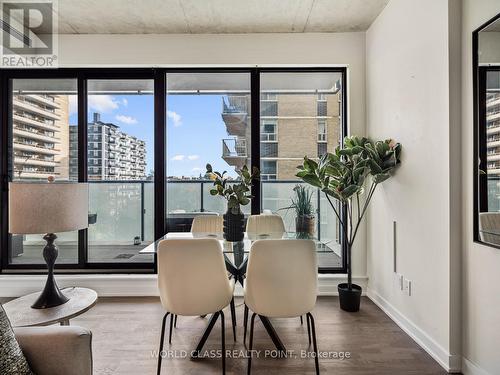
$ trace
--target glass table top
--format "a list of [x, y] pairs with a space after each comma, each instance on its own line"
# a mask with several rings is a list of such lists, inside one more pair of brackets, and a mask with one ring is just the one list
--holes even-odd
[[335, 240], [319, 240], [315, 237], [305, 233], [290, 232], [278, 233], [254, 234], [245, 232], [244, 237], [242, 241], [233, 242], [225, 240], [222, 233], [208, 233], [200, 232], [196, 233], [186, 232], [169, 232], [161, 238], [140, 251], [141, 254], [153, 254], [156, 252], [158, 243], [165, 239], [182, 239], [205, 238], [213, 238], [218, 239], [221, 243], [224, 253], [232, 253], [235, 247], [242, 250], [247, 254], [250, 250], [252, 243], [257, 240], [276, 239], [286, 239], [290, 240], [295, 239], [310, 239], [316, 242], [318, 252], [335, 252], [340, 246]]

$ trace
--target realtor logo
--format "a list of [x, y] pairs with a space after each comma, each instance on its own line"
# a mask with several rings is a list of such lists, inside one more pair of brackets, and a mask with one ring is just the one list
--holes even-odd
[[56, 0], [0, 0], [1, 8], [1, 16], [0, 20], [1, 28], [1, 66], [5, 68], [26, 68], [57, 67], [57, 35], [56, 31], [57, 11], [57, 5]]

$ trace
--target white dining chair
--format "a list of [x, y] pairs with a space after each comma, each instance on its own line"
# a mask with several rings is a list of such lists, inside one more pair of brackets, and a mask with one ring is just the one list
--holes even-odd
[[498, 245], [500, 244], [500, 212], [483, 212], [479, 214], [479, 229], [480, 237], [482, 241]]
[[246, 230], [249, 235], [277, 234], [282, 234], [285, 232], [285, 228], [283, 220], [281, 216], [274, 214], [268, 215], [252, 215], [248, 217]]
[[319, 366], [315, 324], [313, 316], [311, 312], [315, 305], [317, 297], [317, 257], [315, 243], [311, 240], [293, 240], [271, 239], [269, 240], [258, 240], [253, 243], [250, 250], [247, 269], [247, 274], [244, 291], [244, 299], [245, 307], [253, 313], [251, 319], [248, 352], [248, 374], [251, 373], [252, 350], [255, 319], [257, 315], [269, 318], [293, 318], [306, 315], [309, 340], [311, 345], [311, 334], [315, 360], [316, 374], [319, 374]]
[[197, 215], [193, 220], [191, 228], [191, 233], [223, 233], [223, 217], [218, 215]]
[[[173, 316], [202, 316], [215, 313], [216, 319], [221, 318], [222, 346], [222, 373], [225, 374], [225, 337], [224, 314], [222, 310], [231, 304], [231, 313], [234, 314], [234, 280], [228, 279], [222, 249], [219, 241], [215, 239], [204, 238], [202, 239], [167, 239], [159, 242], [157, 251], [158, 267], [158, 287], [162, 305], [166, 312], [163, 318], [162, 323], [158, 361], [157, 374], [161, 374], [161, 367], [166, 321], [170, 313], [170, 329], [169, 342], [171, 344]], [[233, 332], [235, 332], [234, 321], [233, 318]]]

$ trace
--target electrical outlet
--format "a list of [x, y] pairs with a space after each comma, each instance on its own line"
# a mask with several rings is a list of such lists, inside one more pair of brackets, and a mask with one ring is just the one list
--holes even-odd
[[407, 279], [404, 279], [404, 289], [405, 293], [409, 296], [411, 296], [412, 290], [412, 284], [411, 280]]
[[396, 276], [397, 282], [401, 291], [405, 290], [404, 289], [404, 276], [401, 274], [397, 273]]

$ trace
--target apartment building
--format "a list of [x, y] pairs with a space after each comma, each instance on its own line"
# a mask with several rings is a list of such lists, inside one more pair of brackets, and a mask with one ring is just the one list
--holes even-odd
[[487, 100], [486, 104], [487, 108], [487, 144], [488, 176], [500, 176], [500, 93], [496, 92], [492, 92], [487, 94]]
[[64, 95], [34, 94], [15, 94], [12, 101], [13, 109], [12, 119], [13, 125], [12, 131], [13, 149], [13, 179], [34, 180], [46, 180], [50, 175], [59, 180], [69, 179], [69, 119], [68, 96]]
[[487, 93], [486, 108], [486, 117], [487, 127], [486, 134], [487, 140], [486, 140], [488, 188], [488, 210], [493, 211], [500, 211], [500, 201], [498, 193], [498, 188], [500, 181], [500, 94], [497, 89]]
[[[146, 179], [146, 147], [145, 142], [120, 130], [117, 124], [101, 122], [99, 113], [94, 113], [92, 122], [88, 124], [88, 180], [142, 180]], [[77, 174], [78, 166], [76, 154], [78, 139], [76, 126], [70, 126], [70, 134], [71, 144], [74, 145], [74, 151], [71, 160], [71, 170], [72, 174]]]
[[[341, 107], [340, 82], [330, 92], [319, 93], [293, 92], [262, 92], [260, 100], [261, 120], [260, 138], [261, 180], [295, 180], [296, 169], [306, 155], [311, 158], [317, 158], [327, 152], [332, 152], [339, 143], [341, 131], [340, 126]], [[237, 169], [250, 164], [250, 117], [249, 113], [250, 101], [248, 96], [229, 95], [223, 98], [223, 105], [222, 116], [229, 138], [223, 140], [222, 158], [230, 165]]]

